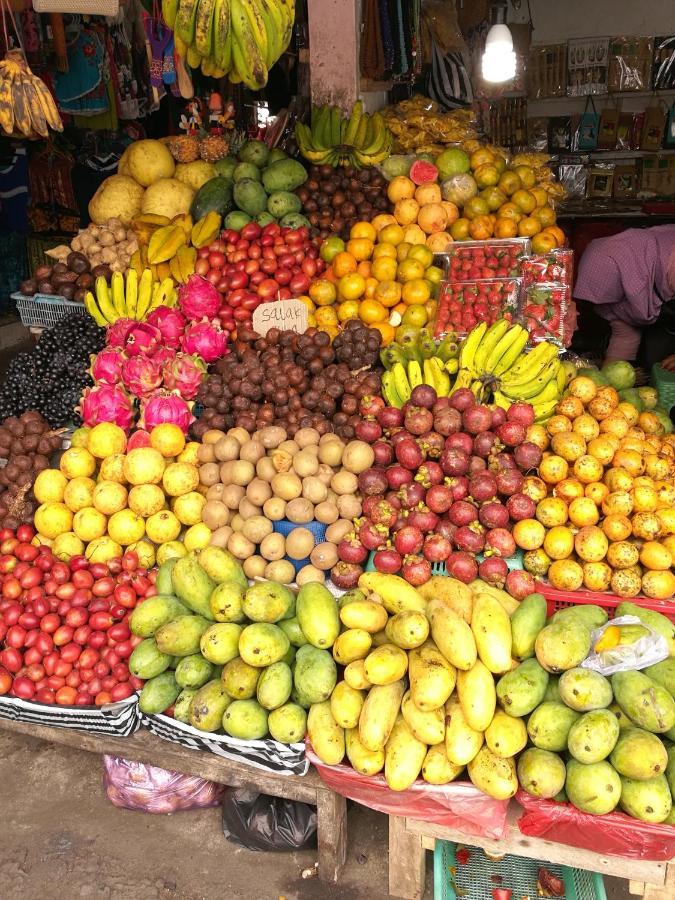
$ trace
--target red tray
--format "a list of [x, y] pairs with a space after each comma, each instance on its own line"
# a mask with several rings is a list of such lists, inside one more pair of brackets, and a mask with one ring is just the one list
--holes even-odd
[[645, 597], [623, 598], [613, 594], [583, 590], [573, 591], [564, 591], [556, 589], [544, 582], [537, 582], [535, 589], [546, 598], [548, 606], [548, 616], [552, 615], [557, 610], [576, 605], [593, 604], [601, 607], [608, 613], [609, 618], [613, 618], [616, 607], [626, 600], [646, 609], [656, 611], [675, 621], [675, 600], [664, 601], [656, 600]]

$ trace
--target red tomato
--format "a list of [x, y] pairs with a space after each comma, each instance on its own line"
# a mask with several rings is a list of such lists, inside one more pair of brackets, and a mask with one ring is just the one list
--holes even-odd
[[59, 560], [52, 567], [52, 577], [56, 580], [58, 584], [64, 584], [69, 580], [70, 572], [69, 566]]
[[75, 594], [76, 588], [72, 582], [68, 581], [69, 582], [60, 582], [53, 594], [61, 600], [66, 600], [70, 601]]
[[81, 678], [79, 672], [74, 669], [66, 678], [66, 683], [69, 687], [78, 688], [81, 682]]
[[43, 666], [38, 663], [28, 665], [27, 669], [26, 674], [29, 679], [35, 683], [41, 681], [45, 676], [45, 670]]
[[53, 633], [53, 639], [55, 646], [60, 647], [72, 641], [73, 633], [73, 628], [67, 625], [62, 625]]
[[17, 528], [16, 532], [16, 536], [18, 540], [22, 542], [29, 543], [32, 539], [35, 536], [36, 532], [33, 526], [28, 524], [22, 524]]
[[17, 698], [28, 700], [33, 699], [35, 692], [35, 685], [28, 677], [22, 676], [17, 676], [14, 680], [12, 687], [12, 692]]
[[54, 704], [55, 700], [55, 692], [47, 687], [41, 687], [36, 691], [35, 698], [36, 701], [45, 704]]
[[73, 641], [81, 645], [85, 645], [87, 642], [92, 632], [91, 626], [87, 625], [82, 625], [76, 629], [73, 633]]
[[74, 705], [76, 700], [77, 692], [75, 688], [66, 686], [59, 689], [56, 693], [56, 703], [59, 705]]
[[17, 599], [21, 596], [22, 588], [18, 578], [14, 577], [7, 578], [2, 586], [2, 595], [8, 599]]
[[115, 702], [125, 699], [133, 695], [134, 691], [133, 687], [127, 682], [119, 683], [113, 686], [110, 692], [111, 700]]
[[64, 678], [71, 672], [73, 668], [72, 663], [66, 661], [62, 659], [59, 659], [55, 666], [54, 673], [55, 676]]
[[8, 693], [12, 685], [12, 676], [8, 670], [4, 667], [0, 667], [0, 695], [4, 695]]
[[131, 639], [126, 641], [115, 644], [115, 652], [118, 657], [122, 659], [127, 659], [131, 654], [133, 652], [134, 646]]
[[112, 670], [112, 674], [118, 682], [123, 682], [128, 680], [130, 675], [127, 665], [124, 663], [120, 662], [113, 666]]
[[26, 651], [24, 655], [24, 660], [25, 664], [29, 667], [41, 663], [44, 654], [35, 646], [33, 646]]
[[8, 601], [3, 601], [9, 604], [3, 611], [3, 621], [8, 626], [16, 625], [23, 612], [23, 608], [18, 604]]
[[89, 569], [89, 563], [85, 556], [79, 555], [75, 556], [71, 557], [69, 564], [70, 570], [74, 572], [81, 569]]
[[44, 665], [47, 676], [54, 676], [56, 665], [60, 658], [57, 651], [53, 651], [45, 655], [42, 664]]
[[96, 611], [89, 617], [89, 623], [94, 631], [101, 631], [107, 629], [114, 624], [114, 618], [110, 612]]

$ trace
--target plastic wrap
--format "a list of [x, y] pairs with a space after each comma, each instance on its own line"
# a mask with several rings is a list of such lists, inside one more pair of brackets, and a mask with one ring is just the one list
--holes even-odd
[[627, 92], [636, 91], [642, 92], [650, 90], [652, 62], [654, 51], [654, 39], [650, 37], [643, 37], [631, 36], [613, 38], [610, 44], [609, 55], [609, 71], [608, 84], [610, 92]]
[[387, 814], [411, 818], [459, 829], [468, 835], [484, 836], [497, 840], [502, 838], [506, 831], [508, 801], [496, 800], [479, 791], [471, 782], [459, 781], [444, 785], [431, 785], [419, 779], [404, 792], [391, 791], [382, 775], [364, 776], [347, 765], [327, 766], [320, 761], [308, 742], [307, 755], [323, 781], [337, 793], [368, 807]]
[[580, 664], [584, 668], [591, 669], [605, 676], [618, 672], [646, 668], [668, 658], [669, 648], [665, 637], [643, 622], [637, 616], [628, 615], [618, 617], [591, 632], [591, 647], [595, 647], [607, 629], [625, 625], [638, 625], [647, 630], [648, 634], [629, 644], [619, 644], [599, 652], [594, 651]]
[[226, 789], [222, 803], [222, 825], [225, 838], [230, 842], [251, 850], [281, 852], [317, 848], [317, 813], [315, 808], [303, 802], [270, 796], [246, 789]]
[[561, 346], [567, 346], [571, 340], [571, 334], [567, 334], [568, 311], [571, 300], [570, 286], [560, 282], [545, 282], [528, 285], [524, 290], [518, 318], [530, 333], [530, 340], [534, 343], [546, 340]]
[[482, 241], [467, 241], [451, 243], [446, 252], [448, 257], [448, 281], [471, 281], [475, 279], [489, 279], [507, 277], [515, 277], [520, 276], [523, 258], [530, 252], [530, 242], [528, 238], [508, 238]]
[[528, 287], [533, 284], [538, 284], [554, 282], [560, 282], [571, 287], [573, 270], [573, 250], [560, 248], [545, 254], [533, 255], [523, 260], [522, 267], [523, 287]]
[[173, 812], [207, 808], [219, 805], [225, 788], [221, 785], [198, 777], [174, 772], [153, 766], [104, 754], [104, 785], [108, 799], [117, 807], [156, 814], [169, 814]]
[[489, 325], [501, 318], [509, 319], [515, 315], [519, 298], [521, 281], [517, 278], [494, 278], [463, 281], [443, 281], [440, 286], [434, 334], [438, 338], [450, 330], [460, 335], [468, 333], [479, 321], [485, 321]]
[[535, 798], [520, 789], [515, 798], [525, 811], [518, 821], [519, 830], [527, 836], [541, 838], [603, 854], [615, 855], [632, 859], [659, 861], [670, 861], [675, 855], [675, 829], [672, 825], [645, 823], [618, 812], [597, 816], [582, 812], [570, 804]]

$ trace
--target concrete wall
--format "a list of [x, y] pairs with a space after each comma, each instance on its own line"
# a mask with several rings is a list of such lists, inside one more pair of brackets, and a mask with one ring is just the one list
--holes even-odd
[[[529, 0], [534, 26], [533, 43], [552, 43], [570, 38], [590, 36], [647, 35], [669, 34], [675, 30], [675, 3], [671, 0]], [[514, 22], [526, 21], [527, 0], [522, 0], [519, 10], [511, 10], [510, 17]]]

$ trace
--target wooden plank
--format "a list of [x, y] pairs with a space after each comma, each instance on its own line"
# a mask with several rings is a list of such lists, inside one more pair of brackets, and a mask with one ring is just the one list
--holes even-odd
[[406, 830], [406, 821], [403, 817], [389, 816], [389, 894], [407, 900], [419, 900], [423, 897], [425, 886], [425, 860], [426, 854], [419, 835]]
[[642, 896], [645, 894], [646, 886], [644, 882], [640, 882], [631, 880], [629, 882], [629, 893], [633, 895]]
[[675, 895], [675, 863], [667, 863], [666, 884], [662, 887], [655, 887], [651, 885], [642, 885], [645, 900], [672, 900]]
[[318, 849], [319, 877], [324, 881], [334, 883], [338, 881], [340, 872], [346, 860], [347, 848], [347, 807], [346, 798], [331, 791], [323, 790], [317, 792]]

